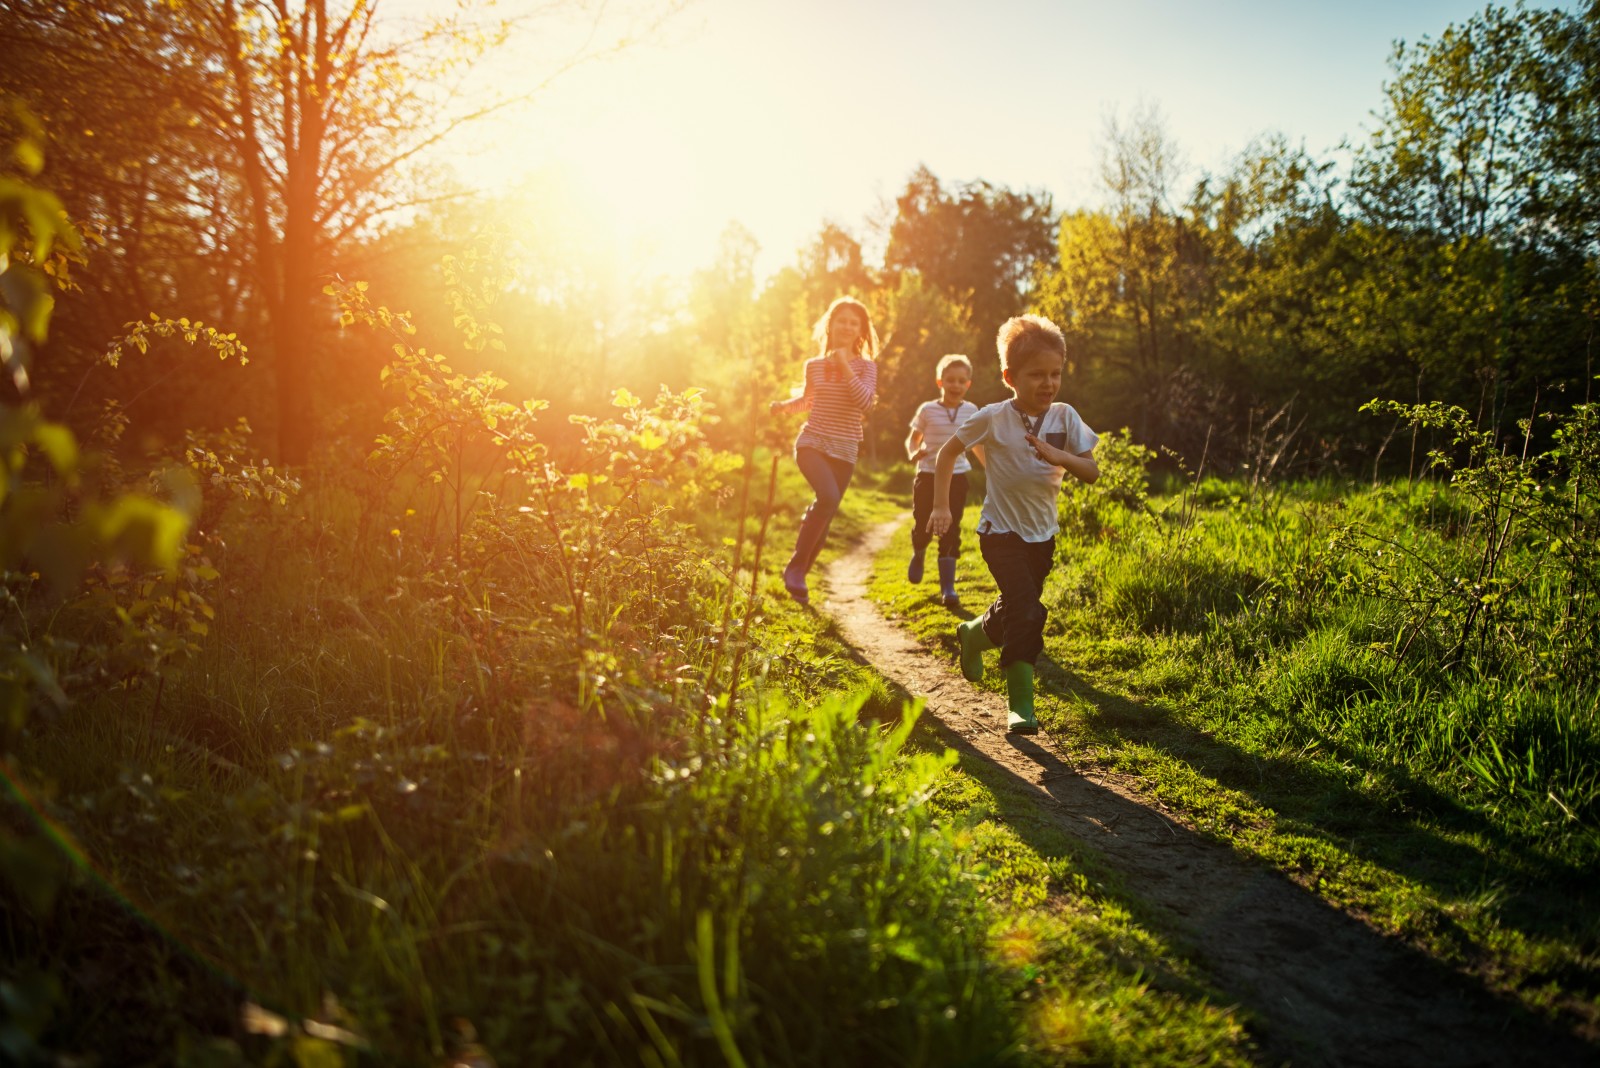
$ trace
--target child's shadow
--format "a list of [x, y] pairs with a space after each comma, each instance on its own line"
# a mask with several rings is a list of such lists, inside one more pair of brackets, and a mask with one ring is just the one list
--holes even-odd
[[[1391, 939], [1290, 881], [1284, 873], [1265, 863], [1192, 864], [1198, 853], [1232, 855], [1228, 845], [1166, 817], [1158, 807], [1108, 788], [1054, 747], [1047, 736], [1006, 735], [1008, 745], [1037, 764], [1037, 779], [989, 759], [971, 739], [941, 724], [932, 727], [942, 743], [956, 750], [973, 774], [995, 786], [1012, 783], [1021, 807], [1000, 795], [1001, 820], [1043, 857], [1067, 856], [1091, 870], [1101, 863], [1121, 873], [1121, 881], [1103, 886], [1100, 892], [1123, 903], [1153, 929], [1184, 942], [1230, 946], [1229, 957], [1247, 962], [1237, 970], [1210, 970], [1210, 979], [1266, 1026], [1256, 1034], [1273, 1060], [1313, 1063], [1360, 1063], [1399, 1033], [1426, 1046], [1459, 1048], [1459, 1030], [1475, 1019], [1486, 1021], [1480, 1040], [1486, 1063], [1575, 1064], [1591, 1062], [1595, 1046], [1557, 1021], [1542, 1019], [1408, 944]], [[1137, 741], [1142, 731], [1126, 727], [1124, 715], [1164, 716], [1162, 711], [1093, 687], [1045, 656], [1039, 662], [1040, 692], [1116, 708], [1087, 714], [1114, 717], [1116, 731]], [[1364, 1025], [1340, 1025], [1341, 1002], [1328, 1000], [1329, 991], [1350, 991], [1346, 960], [1380, 963], [1384, 971], [1372, 981], [1424, 992], [1417, 998], [1366, 1003]], [[1223, 742], [1191, 737], [1167, 750], [1202, 772], [1231, 751]], [[1154, 870], [1146, 857], [1130, 862], [1128, 854], [1145, 849], [1134, 825], [1152, 820], [1160, 824], [1161, 860]], [[1042, 790], [1054, 816], [1044, 819], [1028, 810], [1034, 790]], [[1171, 881], [1163, 902], [1136, 888], [1150, 880]], [[1184, 989], [1188, 981], [1157, 964], [1152, 974], [1161, 982]], [[1066, 830], [1076, 842], [1063, 854], [1057, 830]], [[1293, 983], [1273, 971], [1279, 966], [1293, 969]], [[1220, 776], [1217, 780], [1238, 788], [1237, 776]], [[1453, 1010], [1436, 1015], [1428, 1010], [1441, 1004]], [[1518, 1057], [1519, 1050], [1539, 1050], [1532, 1058]], [[910, 701], [911, 695], [895, 684], [896, 695]]]
[[[1519, 842], [1489, 820], [1402, 767], [1388, 766], [1317, 731], [1316, 740], [1342, 766], [1358, 767], [1370, 778], [1384, 781], [1408, 803], [1401, 813], [1353, 785], [1347, 773], [1292, 757], [1250, 752], [1182, 719], [1175, 710], [1100, 689], [1044, 654], [1035, 677], [1039, 693], [1071, 702], [1071, 715], [1084, 717], [1088, 724], [1176, 760], [1226, 789], [1238, 791], [1298, 825], [1298, 833], [1323, 840], [1355, 856], [1425, 885], [1447, 900], [1493, 886], [1501, 896], [1496, 918], [1511, 929], [1592, 944], [1600, 928], [1592, 916], [1592, 876], [1565, 858]], [[1406, 847], [1397, 850], [1392, 843], [1403, 838]]]

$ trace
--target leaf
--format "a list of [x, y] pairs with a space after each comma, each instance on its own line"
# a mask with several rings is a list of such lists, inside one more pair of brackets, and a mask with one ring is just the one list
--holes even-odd
[[13, 159], [21, 170], [30, 175], [37, 175], [43, 167], [44, 155], [38, 144], [29, 138], [19, 142], [13, 149]]
[[44, 423], [34, 429], [34, 440], [49, 458], [52, 465], [60, 475], [70, 475], [76, 471], [78, 456], [78, 449], [74, 436], [68, 428], [60, 424]]

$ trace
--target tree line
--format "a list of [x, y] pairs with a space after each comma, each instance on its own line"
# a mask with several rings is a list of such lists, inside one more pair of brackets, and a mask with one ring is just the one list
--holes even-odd
[[[436, 274], [442, 256], [501, 259], [494, 323], [471, 358], [527, 393], [576, 412], [621, 384], [648, 396], [658, 384], [711, 386], [731, 435], [794, 379], [815, 312], [841, 291], [862, 297], [888, 335], [868, 446], [887, 461], [944, 351], [975, 356], [977, 401], [1001, 396], [992, 338], [999, 321], [1030, 308], [1061, 322], [1071, 343], [1066, 394], [1099, 425], [1208, 469], [1418, 470], [1416, 446], [1401, 426], [1358, 411], [1371, 397], [1458, 405], [1501, 436], [1531, 413], [1565, 408], [1589, 396], [1599, 289], [1595, 189], [1600, 183], [1600, 2], [1572, 11], [1490, 7], [1434, 37], [1396, 44], [1370, 132], [1321, 156], [1286, 134], [1266, 134], [1217, 174], [1186, 169], [1180, 144], [1153, 108], [1106, 121], [1095, 203], [1059, 211], [1048, 192], [942, 178], [919, 166], [895, 200], [857, 230], [835, 220], [770, 279], [755, 277], [756, 239], [735, 223], [723, 235], [715, 261], [680, 285], [582, 254], [583, 239], [554, 225], [516, 230], [512, 201], [471, 201], [422, 164], [427, 146], [471, 114], [437, 107], [462, 69], [510, 32], [471, 4], [416, 25], [394, 22], [380, 3], [139, 2], [46, 6], [0, 0], [0, 90], [43, 124], [51, 147], [47, 181], [89, 238], [32, 385], [81, 423], [106, 399], [143, 405], [128, 414], [156, 434], [239, 407], [276, 436], [276, 456], [299, 463], [343, 433], [359, 436], [379, 419], [375, 377], [387, 354], [338, 330], [338, 312], [322, 291], [331, 279], [370, 279], [387, 304], [410, 308], [422, 338], [455, 334]], [[97, 371], [106, 342], [151, 313], [201, 319], [240, 334], [267, 377], [241, 401], [211, 361], [154, 349], [138, 383]], [[539, 187], [521, 197], [558, 208], [560, 190]], [[190, 405], [152, 405], [152, 385]]]

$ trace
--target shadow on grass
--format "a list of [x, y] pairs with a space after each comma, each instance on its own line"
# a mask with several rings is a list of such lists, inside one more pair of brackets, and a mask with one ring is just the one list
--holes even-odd
[[[1277, 813], [1277, 832], [1320, 842], [1428, 888], [1445, 900], [1474, 897], [1492, 903], [1495, 919], [1507, 928], [1576, 946], [1571, 959], [1591, 955], [1600, 929], [1593, 875], [1493, 825], [1490, 819], [1406, 772], [1324, 743], [1331, 766], [1318, 767], [1294, 756], [1260, 757], [1181, 720], [1171, 711], [1095, 687], [1046, 656], [1037, 675], [1041, 694], [1071, 698], [1091, 730], [1140, 744]], [[1392, 963], [1356, 981], [1361, 1005], [1335, 1014], [1327, 1050], [1299, 1048], [1293, 1059], [1310, 1063], [1600, 1063], [1600, 1049], [1484, 988], [1480, 983], [1395, 939], [1388, 939], [1294, 883], [1262, 859], [1248, 865], [1282, 896], [1303, 900], [1310, 924], [1292, 924], [1270, 937], [1256, 930], [1241, 907], [1210, 917], [1171, 917], [1170, 925], [1203, 941], [1209, 928], [1225, 943], [1270, 951], [1300, 947], [1266, 978], [1273, 980], [1326, 971], [1341, 954], [1328, 946], [1383, 948]], [[1037, 827], [1037, 790], [1066, 807], [1070, 797], [1093, 797], [1093, 808], [1115, 810], [1109, 823], [1081, 820], [1072, 832], [1091, 844], [1116, 839], [1115, 828], [1162, 819], [1154, 810], [1090, 783], [1042, 744], [1020, 738], [1012, 743], [1038, 764], [1042, 788], [992, 763], [965, 739], [940, 731], [976, 779], [1008, 786], [1012, 799], [1000, 815], [1036, 848], [1052, 836]], [[1225, 984], [1246, 1008], [1290, 1035], [1310, 1033], [1284, 990]], [[1597, 982], [1594, 972], [1574, 963], [1525, 976], [1527, 988], [1592, 1003]], [[970, 607], [948, 613], [952, 624], [927, 637], [932, 597], [896, 605], [923, 619], [924, 636], [953, 657], [953, 621], [976, 617]], [[1437, 916], [1439, 926], [1426, 933], [1458, 948], [1470, 968], [1484, 953], [1448, 916]], [[1211, 836], [1161, 822], [1173, 842], [1224, 851], [1228, 847]], [[1411, 990], [1439, 991], [1437, 1000], [1467, 1012], [1437, 1012], [1403, 997]], [[1145, 866], [1125, 857], [1111, 867], [1149, 879]], [[1390, 793], [1378, 798], [1355, 785], [1365, 773]], [[1593, 1019], [1579, 1025], [1585, 1037], [1594, 1037]], [[1522, 968], [1537, 948], [1522, 953]]]
[[[1039, 660], [1036, 678], [1041, 693], [1069, 697], [1081, 703], [1088, 727], [1147, 747], [1274, 811], [1291, 833], [1318, 840], [1417, 883], [1445, 900], [1490, 899], [1498, 922], [1523, 934], [1562, 940], [1588, 953], [1600, 952], [1600, 890], [1591, 867], [1548, 854], [1403, 768], [1359, 752], [1319, 732], [1315, 737], [1327, 759], [1323, 766], [1293, 756], [1259, 756], [1184, 722], [1166, 708], [1097, 688], [1046, 655]], [[983, 607], [942, 610], [931, 593], [911, 610], [948, 612], [952, 621], [975, 619]], [[1600, 976], [1579, 974], [1558, 977], [1576, 993], [1600, 995]], [[1379, 784], [1388, 795], [1381, 799], [1353, 786], [1349, 768]], [[1465, 933], [1447, 929], [1435, 932], [1458, 943], [1470, 958], [1472, 952]], [[937, 638], [946, 655], [954, 655], [953, 625]]]
[[[1295, 833], [1321, 839], [1352, 855], [1406, 877], [1448, 900], [1492, 893], [1497, 898], [1496, 917], [1501, 923], [1523, 932], [1592, 947], [1600, 933], [1600, 906], [1592, 871], [1533, 850], [1474, 811], [1399, 768], [1378, 763], [1325, 737], [1319, 739], [1332, 759], [1389, 784], [1411, 812], [1397, 812], [1349, 786], [1347, 774], [1298, 760], [1251, 754], [1179, 721], [1168, 710], [1096, 688], [1046, 656], [1040, 661], [1040, 689], [1075, 698], [1091, 709], [1086, 722], [1184, 763], [1203, 776], [1251, 798], [1291, 822]], [[1447, 836], [1451, 833], [1475, 837], [1484, 847]], [[1595, 993], [1593, 977], [1584, 986], [1585, 993]]]
[[[1574, 1065], [1595, 1063], [1600, 1049], [1397, 939], [1387, 938], [1260, 862], [1239, 857], [1224, 845], [1163, 818], [1159, 812], [1092, 781], [1034, 738], [1008, 736], [1008, 743], [1035, 762], [1041, 777], [1038, 785], [989, 760], [973, 743], [929, 719], [924, 729], [960, 755], [962, 769], [989, 787], [996, 799], [995, 815], [1042, 857], [1065, 857], [1091, 877], [1106, 870], [1115, 873], [1102, 892], [1127, 908], [1147, 930], [1198, 949], [1197, 958], [1219, 991], [1263, 1025], [1259, 1037], [1264, 1062], [1312, 1065], [1505, 1064]], [[1132, 961], [1157, 987], [1193, 992], [1191, 981], [1150, 961]], [[1135, 704], [1078, 684], [1071, 691], [1086, 699]], [[894, 697], [910, 701], [911, 694], [891, 683]]]

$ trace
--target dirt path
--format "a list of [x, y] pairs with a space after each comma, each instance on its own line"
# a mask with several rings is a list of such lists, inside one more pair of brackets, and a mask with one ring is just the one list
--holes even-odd
[[965, 760], [987, 760], [1034, 792], [1043, 815], [1100, 852], [1125, 878], [1129, 889], [1153, 905], [1173, 932], [1190, 943], [1218, 989], [1254, 1015], [1265, 1064], [1474, 1066], [1600, 1064], [1600, 1050], [1490, 994], [1472, 981], [1324, 903], [1277, 872], [1204, 839], [1139, 797], [1130, 783], [1075, 770], [1072, 757], [1044, 734], [1025, 740], [1004, 734], [1004, 698], [967, 684], [948, 657], [936, 655], [886, 619], [866, 596], [873, 560], [905, 517], [874, 529], [825, 570], [823, 611], [835, 619], [845, 639], [893, 683], [927, 700], [927, 710]]

